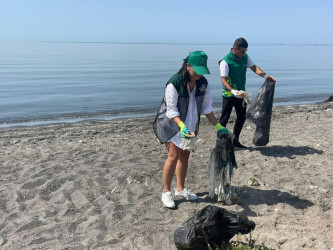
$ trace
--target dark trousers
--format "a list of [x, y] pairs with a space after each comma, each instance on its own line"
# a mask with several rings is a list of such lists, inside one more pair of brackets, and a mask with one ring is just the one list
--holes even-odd
[[236, 119], [234, 127], [233, 134], [234, 134], [236, 139], [238, 140], [242, 129], [246, 119], [246, 102], [244, 108], [243, 105], [243, 100], [242, 98], [230, 97], [223, 97], [222, 111], [221, 116], [219, 122], [220, 122], [222, 126], [226, 127], [227, 124], [234, 106], [236, 113]]

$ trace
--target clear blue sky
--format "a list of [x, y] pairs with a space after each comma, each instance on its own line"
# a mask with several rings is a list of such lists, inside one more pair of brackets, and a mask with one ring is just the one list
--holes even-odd
[[333, 44], [333, 0], [211, 0], [192, 1], [180, 0], [58, 0], [0, 0], [0, 40], [47, 41], [97, 42], [154, 43], [232, 43], [237, 37], [243, 37], [252, 43], [318, 43]]

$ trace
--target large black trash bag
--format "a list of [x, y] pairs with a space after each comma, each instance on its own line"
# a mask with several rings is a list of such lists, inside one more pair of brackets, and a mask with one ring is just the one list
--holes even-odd
[[255, 223], [249, 220], [246, 215], [240, 212], [233, 212], [216, 206], [208, 205], [199, 211], [192, 217], [188, 220], [180, 225], [175, 231], [174, 235], [174, 239], [177, 249], [208, 249], [208, 243], [211, 244], [221, 245], [223, 242], [226, 243], [235, 235], [239, 233], [246, 234], [255, 229]]
[[234, 147], [232, 142], [234, 138], [234, 134], [228, 133], [230, 134], [222, 134], [217, 138], [215, 147], [211, 151], [209, 167], [210, 172], [209, 181], [209, 197], [213, 199], [217, 196], [217, 201], [221, 202], [228, 205], [232, 205], [231, 196], [231, 179], [233, 171], [233, 168], [237, 168], [237, 165], [234, 151]]
[[262, 86], [259, 90], [257, 95], [254, 99], [250, 107], [247, 112], [246, 117], [248, 119], [254, 123], [257, 126], [256, 129], [253, 140], [254, 145], [259, 146], [265, 146], [268, 144], [269, 140], [270, 127], [273, 101], [274, 97], [275, 83], [270, 80], [266, 80]]

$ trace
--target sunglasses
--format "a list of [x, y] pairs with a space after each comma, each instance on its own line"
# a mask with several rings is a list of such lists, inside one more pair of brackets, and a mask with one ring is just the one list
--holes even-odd
[[245, 49], [241, 50], [240, 48], [236, 48], [241, 54], [245, 54], [246, 53], [248, 49]]

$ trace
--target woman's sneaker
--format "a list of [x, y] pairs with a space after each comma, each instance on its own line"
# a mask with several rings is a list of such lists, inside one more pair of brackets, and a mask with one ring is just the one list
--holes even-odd
[[175, 203], [171, 192], [169, 191], [162, 193], [162, 195], [161, 199], [165, 207], [171, 208], [175, 208]]
[[190, 201], [193, 201], [197, 199], [197, 195], [196, 195], [192, 193], [191, 192], [189, 189], [185, 188], [182, 191], [178, 192], [176, 188], [175, 191], [175, 196], [178, 195], [176, 196], [181, 196], [185, 198]]

